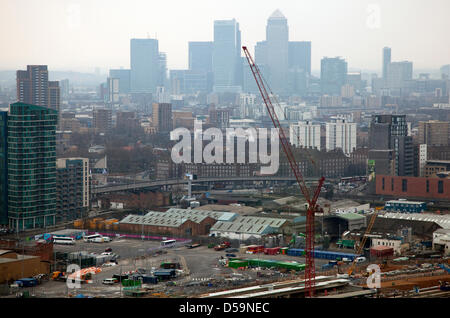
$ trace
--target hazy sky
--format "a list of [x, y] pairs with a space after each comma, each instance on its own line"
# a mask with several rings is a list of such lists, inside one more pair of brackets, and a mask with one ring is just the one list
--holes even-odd
[[392, 61], [410, 60], [414, 62], [414, 68], [438, 68], [445, 64], [450, 64], [450, 0], [239, 0], [38, 0], [0, 0], [0, 69], [23, 69], [28, 64], [48, 64], [50, 70], [73, 70], [93, 72], [95, 66], [104, 69], [123, 67], [129, 68], [129, 48], [130, 38], [156, 37], [159, 41], [160, 51], [168, 53], [168, 69], [182, 69], [188, 66], [188, 41], [213, 41], [213, 20], [236, 18], [240, 24], [243, 45], [247, 45], [252, 52], [257, 41], [264, 40], [267, 19], [274, 10], [280, 9], [288, 20], [290, 41], [312, 41], [312, 69], [320, 70], [320, 59], [324, 56], [342, 56], [348, 61], [349, 68], [381, 70], [382, 47], [387, 46], [392, 47]]

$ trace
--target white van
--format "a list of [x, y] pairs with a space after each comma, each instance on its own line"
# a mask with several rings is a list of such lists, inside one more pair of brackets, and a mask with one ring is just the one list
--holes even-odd
[[118, 282], [116, 278], [107, 278], [105, 279], [104, 279], [102, 283], [106, 285], [113, 285]]
[[366, 258], [364, 257], [357, 257], [356, 259], [356, 263], [362, 263], [366, 261]]

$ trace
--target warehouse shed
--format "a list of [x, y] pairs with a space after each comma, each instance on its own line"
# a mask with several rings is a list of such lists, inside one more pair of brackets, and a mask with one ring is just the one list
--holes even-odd
[[258, 239], [269, 234], [284, 234], [291, 233], [292, 229], [289, 221], [285, 219], [248, 216], [239, 216], [231, 222], [219, 221], [212, 227], [210, 233], [216, 236], [226, 237], [232, 239], [238, 239], [245, 240], [251, 237], [258, 238]]

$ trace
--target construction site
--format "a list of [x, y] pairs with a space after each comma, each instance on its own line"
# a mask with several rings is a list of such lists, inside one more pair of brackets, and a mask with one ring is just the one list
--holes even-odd
[[[116, 212], [76, 220], [62, 229], [51, 231], [41, 230], [31, 233], [6, 235], [0, 242], [0, 295], [7, 298], [24, 297], [52, 298], [56, 297], [99, 298], [372, 298], [450, 298], [450, 214], [413, 213], [407, 214], [395, 213], [379, 202], [367, 203], [362, 197], [357, 201], [324, 199], [323, 192], [328, 188], [324, 177], [306, 182], [291, 146], [278, 120], [274, 95], [263, 79], [247, 48], [243, 47], [245, 55], [273, 125], [280, 132], [279, 141], [296, 181], [278, 182], [276, 192], [285, 194], [255, 194], [251, 187], [237, 193], [229, 190], [207, 197], [204, 193], [198, 201], [192, 192], [192, 174], [188, 175], [188, 195], [182, 204], [159, 207], [158, 211]], [[232, 204], [221, 204], [220, 196], [226, 197]], [[360, 183], [354, 187], [365, 187], [365, 179], [356, 181]], [[402, 204], [416, 204], [405, 200], [397, 200]], [[285, 196], [294, 188], [295, 195]]]

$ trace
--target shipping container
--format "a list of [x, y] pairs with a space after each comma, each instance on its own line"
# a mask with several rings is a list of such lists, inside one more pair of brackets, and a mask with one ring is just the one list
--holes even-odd
[[230, 260], [228, 263], [228, 267], [235, 268], [247, 267], [249, 265], [248, 261], [244, 260]]
[[135, 286], [141, 286], [141, 281], [139, 280], [124, 279], [126, 280], [122, 280], [122, 286], [126, 287]]
[[275, 255], [280, 253], [280, 247], [277, 247], [273, 248], [265, 248], [264, 250], [264, 254], [269, 255]]

